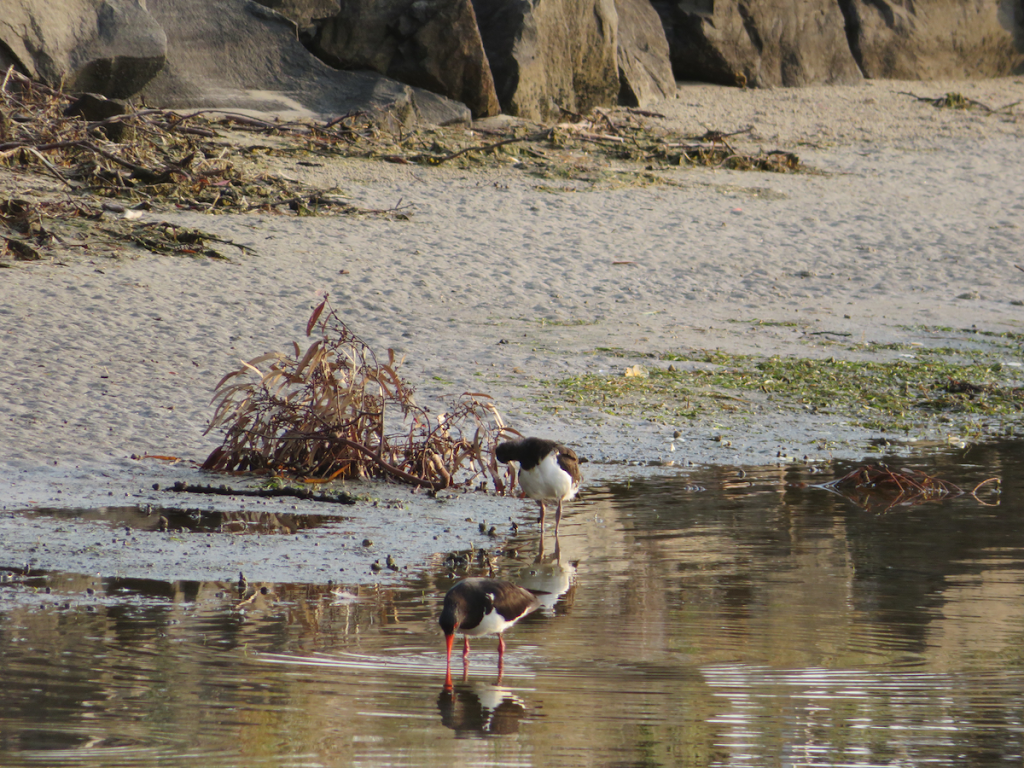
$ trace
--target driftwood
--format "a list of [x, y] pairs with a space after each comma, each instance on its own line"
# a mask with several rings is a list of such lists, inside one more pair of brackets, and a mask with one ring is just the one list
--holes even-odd
[[548, 129], [522, 137], [516, 137], [504, 139], [487, 145], [472, 147], [468, 147], [458, 151], [450, 153], [437, 160], [438, 163], [447, 162], [470, 152], [490, 152], [496, 149], [513, 143], [542, 141], [551, 137], [552, 130]]
[[924, 97], [908, 92], [898, 92], [902, 95], [907, 95], [919, 101], [928, 103], [937, 108], [968, 109], [977, 108], [987, 113], [1009, 112], [1014, 107], [1020, 104], [1021, 100], [1016, 101], [994, 109], [978, 101], [968, 98], [957, 92], [948, 92], [944, 95], [939, 97]]
[[[218, 212], [274, 211], [299, 214], [336, 213], [406, 219], [409, 214], [399, 208], [370, 210], [358, 207], [333, 190], [318, 189], [267, 172], [242, 170], [233, 154], [263, 151], [287, 152], [349, 148], [378, 130], [355, 115], [341, 116], [324, 125], [273, 122], [217, 110], [199, 110], [184, 115], [170, 110], [143, 108], [91, 121], [73, 112], [74, 96], [31, 80], [10, 67], [0, 82], [0, 164], [53, 177], [62, 185], [66, 194], [50, 202], [32, 204], [39, 218], [57, 222], [73, 218], [99, 220], [107, 213], [139, 212], [160, 207]], [[43, 259], [41, 250], [57, 238], [53, 231], [26, 236], [11, 225], [10, 214], [0, 212], [0, 255], [4, 249], [17, 259]], [[195, 250], [170, 248], [122, 220], [123, 226], [90, 229], [87, 236], [100, 234], [161, 253], [191, 253]], [[233, 145], [220, 131], [224, 128], [279, 137], [283, 142], [279, 151]], [[0, 207], [24, 203], [0, 198]], [[82, 228], [75, 228], [75, 238], [82, 238]], [[207, 255], [218, 257], [217, 251], [208, 250]]]

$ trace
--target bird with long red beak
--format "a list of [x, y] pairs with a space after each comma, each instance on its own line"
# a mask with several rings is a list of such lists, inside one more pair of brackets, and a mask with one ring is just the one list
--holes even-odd
[[450, 662], [455, 633], [459, 631], [464, 637], [463, 659], [465, 663], [469, 654], [469, 638], [493, 634], [498, 634], [499, 673], [502, 669], [505, 646], [502, 634], [519, 620], [538, 608], [540, 603], [535, 593], [504, 580], [474, 577], [464, 579], [455, 584], [445, 596], [439, 623], [446, 637], [447, 655], [447, 680], [446, 685], [450, 684]]

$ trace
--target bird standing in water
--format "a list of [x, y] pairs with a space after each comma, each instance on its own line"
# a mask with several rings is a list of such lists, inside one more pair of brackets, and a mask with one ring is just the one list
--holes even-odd
[[445, 596], [439, 623], [446, 637], [447, 655], [447, 678], [450, 683], [450, 661], [455, 632], [464, 634], [463, 659], [467, 659], [469, 652], [469, 638], [492, 634], [498, 634], [499, 672], [502, 668], [505, 645], [502, 634], [520, 619], [537, 609], [540, 605], [537, 595], [508, 581], [486, 578], [475, 577], [464, 579], [455, 584]]
[[578, 457], [572, 449], [553, 441], [535, 437], [500, 443], [494, 452], [498, 461], [505, 463], [514, 461], [519, 463], [519, 483], [526, 496], [539, 502], [540, 510], [540, 524], [543, 529], [546, 510], [545, 501], [557, 501], [555, 528], [557, 534], [564, 501], [572, 499], [576, 494], [582, 481]]

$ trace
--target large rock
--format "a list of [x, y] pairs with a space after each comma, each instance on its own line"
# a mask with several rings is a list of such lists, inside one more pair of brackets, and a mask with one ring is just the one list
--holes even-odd
[[584, 113], [595, 106], [616, 104], [619, 91], [617, 52], [617, 15], [614, 0], [474, 0], [473, 4], [501, 106], [506, 113], [532, 120], [548, 120], [562, 117], [562, 109]]
[[167, 66], [144, 91], [150, 104], [171, 108], [217, 108], [255, 111], [291, 117], [327, 117], [357, 111], [388, 112], [403, 123], [424, 122], [441, 125], [470, 120], [470, 112], [465, 106], [435, 94], [368, 72], [341, 72], [330, 68], [301, 46], [294, 23], [251, 0], [148, 0], [150, 12], [167, 33]]
[[620, 87], [618, 100], [621, 105], [640, 107], [673, 94], [677, 86], [671, 64], [669, 46], [660, 17], [648, 0], [615, 0], [618, 20], [617, 53]]
[[97, 93], [112, 98], [126, 98], [140, 91], [164, 66], [167, 40], [163, 31], [146, 10], [144, 1], [131, 0], [2, 0], [0, 7], [0, 63], [17, 65], [28, 76], [55, 86], [62, 84], [66, 90]]
[[851, 47], [866, 76], [873, 78], [914, 79], [931, 79], [1003, 76], [1021, 72], [1024, 64], [1024, 4], [1017, 0], [906, 0], [842, 0], [848, 23]]
[[850, 49], [846, 36], [844, 18], [838, 3], [828, 0], [808, 0], [798, 3], [775, 0], [654, 0], [654, 6], [663, 20], [671, 51], [672, 64], [677, 79], [755, 86], [797, 86], [818, 83], [855, 83], [863, 78]]
[[402, 82], [438, 93], [466, 104], [476, 118], [497, 114], [500, 109], [491, 73], [478, 30], [471, 0], [341, 0], [339, 12], [331, 18], [320, 20], [310, 38], [305, 40], [310, 50], [329, 64], [340, 69], [363, 69], [376, 71]]

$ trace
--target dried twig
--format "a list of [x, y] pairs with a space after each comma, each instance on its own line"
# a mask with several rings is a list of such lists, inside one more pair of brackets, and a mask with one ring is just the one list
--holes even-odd
[[908, 92], [897, 92], [901, 95], [907, 95], [920, 101], [928, 103], [937, 108], [967, 109], [976, 108], [980, 109], [987, 113], [1007, 112], [1022, 102], [1019, 100], [997, 108], [992, 108], [978, 101], [968, 98], [957, 92], [948, 92], [940, 97], [924, 97]]
[[436, 164], [444, 163], [471, 152], [489, 152], [503, 146], [515, 143], [526, 142], [541, 141], [549, 139], [552, 133], [552, 129], [547, 129], [522, 137], [513, 137], [481, 146], [469, 147], [463, 149], [435, 159]]

